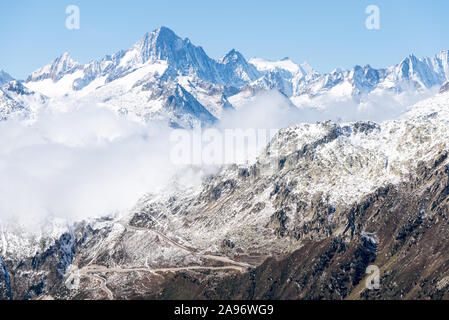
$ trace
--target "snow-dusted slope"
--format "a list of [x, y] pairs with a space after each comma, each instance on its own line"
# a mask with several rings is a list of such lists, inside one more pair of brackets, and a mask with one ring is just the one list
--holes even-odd
[[446, 81], [442, 86], [440, 89], [440, 93], [449, 92], [449, 81]]
[[[206, 182], [201, 190], [149, 197], [136, 208], [137, 212], [146, 212], [157, 221], [161, 231], [187, 239], [190, 244], [205, 251], [221, 251], [224, 240], [229, 240], [245, 252], [241, 255], [267, 250], [287, 249], [292, 239], [279, 240], [269, 227], [281, 209], [287, 233], [294, 234], [296, 229], [314, 218], [300, 215], [303, 209], [312, 206], [314, 202], [321, 201], [337, 212], [342, 212], [379, 188], [398, 184], [415, 172], [420, 162], [427, 163], [449, 150], [449, 94], [445, 93], [416, 104], [399, 120], [386, 121], [379, 124], [372, 122], [358, 122], [343, 124], [324, 122], [313, 124], [300, 124], [281, 130], [256, 162], [248, 167], [231, 166]], [[329, 212], [329, 225], [333, 224], [333, 212]], [[267, 165], [273, 163], [274, 156], [278, 167]], [[333, 230], [340, 233], [344, 230]]]
[[[82, 290], [86, 290], [87, 275], [103, 274], [109, 286], [118, 286], [127, 281], [138, 283], [130, 278], [138, 271], [147, 274], [184, 271], [200, 268], [210, 271], [224, 263], [226, 267], [245, 271], [247, 264], [255, 266], [270, 256], [294, 252], [304, 244], [303, 240], [315, 241], [334, 236], [347, 237], [348, 212], [367, 196], [380, 197], [376, 191], [385, 188], [397, 188], [408, 179], [412, 179], [421, 166], [439, 161], [438, 165], [448, 164], [449, 138], [449, 93], [444, 92], [413, 106], [399, 119], [377, 123], [366, 121], [346, 123], [322, 122], [314, 124], [299, 124], [282, 129], [254, 162], [244, 166], [232, 165], [205, 179], [201, 186], [190, 189], [170, 190], [142, 198], [124, 218], [109, 217], [81, 223], [69, 228], [56, 224], [44, 236], [28, 237], [19, 230], [7, 228], [1, 230], [2, 244], [6, 244], [2, 250], [4, 270], [14, 270], [16, 293], [25, 290], [16, 285], [25, 279], [36, 285], [47, 279], [59, 279], [49, 275], [52, 265], [56, 265], [59, 276], [65, 274], [64, 280], [77, 270], [84, 279]], [[76, 290], [64, 291], [64, 295], [77, 294]], [[181, 87], [175, 87], [181, 97], [185, 95]], [[32, 285], [23, 284], [24, 289]]]
[[0, 87], [0, 120], [4, 120], [12, 118], [21, 119], [30, 119], [36, 113], [38, 109], [45, 105], [47, 98], [43, 95], [30, 90], [19, 81], [13, 80]]
[[[314, 124], [300, 124], [280, 130], [266, 149], [253, 164], [246, 166], [232, 166], [225, 168], [218, 174], [206, 179], [201, 187], [187, 190], [165, 192], [144, 197], [130, 213], [130, 217], [115, 224], [132, 225], [138, 231], [134, 240], [121, 226], [113, 227], [109, 236], [83, 259], [100, 263], [94, 256], [108, 254], [109, 263], [116, 265], [122, 263], [114, 259], [114, 252], [125, 246], [131, 254], [121, 267], [139, 266], [149, 263], [153, 266], [184, 266], [195, 261], [186, 259], [186, 252], [165, 248], [166, 242], [158, 245], [151, 234], [145, 234], [146, 227], [201, 255], [227, 256], [235, 260], [256, 261], [262, 256], [293, 250], [301, 245], [300, 238], [317, 240], [330, 234], [342, 234], [347, 224], [345, 212], [368, 195], [383, 187], [397, 186], [414, 174], [421, 164], [430, 162], [449, 151], [449, 94], [441, 94], [413, 106], [400, 120], [388, 121], [377, 124], [373, 122], [359, 122], [340, 124], [325, 122]], [[142, 241], [151, 243], [152, 251], [141, 252]], [[273, 156], [277, 165], [273, 167]]]
[[[218, 174], [206, 179], [200, 188], [149, 195], [141, 200], [131, 212], [129, 218], [116, 223], [123, 225], [132, 225], [138, 231], [134, 239], [120, 226], [114, 227], [109, 236], [92, 252], [86, 252], [90, 258], [83, 258], [100, 264], [95, 255], [108, 256], [108, 264], [119, 265], [123, 267], [140, 266], [146, 263], [165, 266], [185, 266], [192, 262], [179, 247], [168, 250], [166, 241], [158, 245], [151, 234], [146, 234], [144, 230], [149, 229], [197, 253], [197, 257], [204, 255], [226, 256], [237, 261], [260, 262], [261, 257], [282, 252], [290, 252], [301, 246], [300, 239], [318, 239], [343, 233], [347, 224], [346, 211], [368, 195], [383, 187], [398, 186], [413, 175], [422, 163], [428, 163], [449, 151], [449, 94], [442, 94], [415, 105], [401, 119], [377, 124], [372, 122], [358, 122], [343, 124], [328, 122], [313, 124], [299, 124], [280, 131], [254, 164], [247, 166], [232, 166], [225, 168]], [[131, 254], [124, 263], [114, 258], [114, 252], [122, 250], [124, 245]], [[152, 251], [141, 252], [142, 241], [152, 245]], [[278, 167], [269, 166], [274, 156]]]

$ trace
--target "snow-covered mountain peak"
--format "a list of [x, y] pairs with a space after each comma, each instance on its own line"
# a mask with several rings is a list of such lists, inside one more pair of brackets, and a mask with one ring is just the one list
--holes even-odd
[[246, 83], [254, 81], [261, 77], [262, 75], [253, 64], [248, 63], [248, 62], [240, 52], [235, 49], [231, 49], [225, 56], [218, 60], [219, 66], [219, 70], [221, 70], [222, 77], [232, 79], [235, 85], [241, 86], [246, 84]]
[[353, 85], [355, 90], [359, 93], [369, 92], [374, 89], [379, 82], [382, 76], [382, 72], [378, 70], [374, 69], [369, 65], [362, 67], [357, 65], [350, 71], [348, 76], [349, 82]]
[[301, 71], [301, 67], [297, 64], [288, 58], [285, 58], [281, 60], [277, 61], [271, 61], [259, 58], [252, 58], [248, 61], [252, 64], [260, 71], [265, 72], [267, 72], [279, 70], [287, 71], [292, 74], [296, 74]]
[[408, 76], [410, 71], [414, 72], [412, 71], [418, 66], [416, 66], [419, 62], [418, 58], [412, 54], [403, 59], [400, 63], [399, 66], [399, 70], [401, 71], [402, 75], [406, 77]]
[[394, 71], [393, 73], [397, 76], [396, 80], [409, 82], [413, 87], [422, 88], [430, 88], [434, 86], [441, 85], [445, 80], [449, 79], [449, 71], [447, 51], [442, 51], [433, 57], [418, 58], [413, 54], [406, 57], [397, 66], [393, 67]]
[[4, 85], [3, 88], [3, 89], [8, 91], [10, 92], [14, 92], [20, 95], [28, 95], [34, 93], [27, 88], [19, 81], [15, 80], [12, 80]]
[[12, 76], [5, 72], [5, 71], [0, 69], [0, 85], [1, 85], [10, 81], [14, 80]]
[[318, 74], [318, 72], [307, 62], [305, 62], [300, 65], [300, 66], [303, 70], [309, 74]]
[[139, 63], [143, 63], [150, 61], [164, 60], [171, 66], [176, 69], [181, 69], [191, 67], [199, 67], [199, 61], [205, 61], [212, 60], [206, 54], [202, 48], [197, 46], [193, 45], [189, 39], [182, 39], [170, 29], [162, 26], [160, 28], [146, 34], [129, 50], [125, 56], [131, 53], [137, 54], [140, 59]]
[[48, 79], [52, 79], [54, 81], [58, 81], [67, 74], [75, 73], [74, 72], [81, 69], [84, 66], [78, 62], [74, 61], [67, 52], [65, 52], [49, 64], [37, 70], [30, 75], [27, 81], [36, 81]]
[[170, 29], [166, 27], [160, 27], [160, 28], [151, 32], [145, 34], [142, 39], [139, 40], [131, 50], [136, 50], [140, 57], [140, 63], [144, 63], [149, 60], [165, 60], [170, 61], [173, 57], [174, 53], [189, 43], [188, 41], [183, 40], [179, 37]]
[[[131, 114], [143, 119], [164, 118], [160, 113], [169, 109], [171, 121], [181, 126], [203, 119], [214, 119], [204, 109], [216, 118], [220, 118], [223, 108], [239, 108], [247, 103], [259, 92], [271, 90], [278, 91], [287, 97], [291, 103], [301, 108], [305, 106], [313, 108], [322, 104], [311, 101], [315, 99], [329, 101], [336, 97], [340, 99], [351, 99], [360, 104], [366, 94], [387, 92], [391, 94], [400, 94], [411, 88], [422, 93], [431, 88], [441, 87], [449, 78], [448, 50], [442, 51], [433, 57], [421, 58], [411, 55], [403, 59], [400, 63], [385, 69], [376, 69], [369, 66], [356, 66], [350, 70], [336, 69], [332, 73], [320, 74], [307, 63], [297, 64], [288, 57], [274, 62], [258, 58], [247, 59], [234, 48], [218, 60], [210, 58], [201, 47], [194, 44], [187, 38], [182, 39], [167, 27], [161, 27], [146, 34], [129, 49], [121, 51], [85, 65], [75, 62], [66, 52], [51, 63], [34, 72], [23, 84], [32, 91], [52, 99], [73, 99], [74, 103], [83, 98], [95, 103], [106, 103], [113, 111], [122, 110], [121, 114]], [[176, 98], [171, 100], [180, 104], [176, 106], [167, 100], [176, 84], [181, 85], [191, 96], [187, 99]], [[17, 102], [31, 110], [37, 110], [41, 106], [32, 106], [25, 102]], [[11, 81], [11, 77], [3, 76], [3, 82]], [[5, 99], [4, 105], [11, 103], [10, 98]], [[186, 112], [186, 118], [180, 115]], [[171, 108], [163, 108], [164, 104]], [[197, 115], [193, 110], [200, 111]], [[0, 84], [2, 80], [0, 72]]]
[[436, 64], [439, 64], [439, 66], [444, 72], [446, 76], [446, 79], [449, 80], [449, 50], [443, 50], [438, 53], [435, 60]]
[[344, 69], [340, 67], [337, 67], [333, 69], [330, 73], [331, 74], [337, 74], [345, 72], [345, 70]]
[[193, 76], [205, 81], [221, 85], [232, 85], [241, 86], [247, 81], [254, 81], [259, 75], [255, 70], [251, 70], [243, 56], [235, 50], [230, 52], [226, 57], [226, 62], [233, 62], [231, 63], [222, 63], [211, 58], [207, 55], [201, 46], [196, 46], [187, 38], [183, 39], [176, 35], [173, 31], [166, 27], [162, 27], [154, 31], [146, 34], [142, 39], [137, 42], [135, 46], [126, 52], [122, 58], [121, 65], [125, 66], [131, 64], [161, 61], [165, 61], [168, 65], [168, 75], [173, 78], [179, 75], [186, 76]]
[[219, 60], [220, 63], [226, 64], [232, 62], [243, 62], [243, 60], [246, 64], [246, 61], [242, 54], [238, 51], [236, 49], [232, 49], [224, 56], [220, 59]]
[[171, 38], [169, 39], [175, 38], [179, 38], [175, 33], [174, 31], [167, 27], [163, 26], [160, 27], [152, 32], [152, 33], [156, 35], [156, 37], [164, 39], [165, 38]]
[[443, 50], [439, 52], [436, 56], [437, 59], [440, 59], [447, 67], [447, 65], [449, 61], [449, 50]]

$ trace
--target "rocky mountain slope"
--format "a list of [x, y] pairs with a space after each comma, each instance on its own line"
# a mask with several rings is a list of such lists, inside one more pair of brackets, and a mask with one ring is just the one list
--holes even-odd
[[[272, 62], [261, 59], [246, 60], [243, 55], [234, 49], [218, 60], [211, 59], [201, 47], [195, 45], [188, 39], [182, 39], [165, 26], [146, 34], [133, 47], [84, 65], [73, 60], [66, 52], [49, 64], [33, 72], [22, 84], [29, 91], [49, 98], [45, 100], [20, 101], [9, 95], [2, 88], [0, 104], [0, 118], [32, 116], [41, 108], [56, 108], [60, 105], [88, 105], [93, 103], [105, 105], [119, 114], [141, 121], [156, 119], [166, 121], [176, 127], [190, 127], [213, 122], [222, 115], [223, 110], [241, 107], [250, 101], [258, 92], [272, 90], [280, 92], [294, 105], [300, 108], [305, 106], [313, 108], [324, 107], [322, 101], [316, 98], [337, 99], [346, 98], [355, 103], [365, 103], [369, 94], [399, 94], [406, 91], [423, 92], [438, 86], [449, 80], [449, 64], [448, 51], [442, 51], [431, 58], [420, 58], [410, 55], [398, 64], [388, 68], [376, 69], [369, 66], [356, 66], [350, 70], [336, 70], [328, 74], [320, 74], [307, 64], [298, 65], [287, 58], [280, 61]], [[0, 75], [0, 85], [13, 79], [3, 71]]]
[[[443, 92], [410, 108], [400, 119], [377, 123], [371, 122], [299, 124], [280, 130], [256, 161], [245, 166], [230, 166], [204, 180], [202, 187], [145, 196], [126, 217], [113, 217], [81, 222], [68, 228], [55, 226], [39, 237], [25, 237], [15, 230], [2, 230], [3, 247], [0, 268], [0, 296], [4, 298], [27, 299], [97, 299], [238, 298], [253, 299], [276, 298], [389, 299], [412, 298], [447, 298], [449, 270], [448, 244], [449, 167], [448, 150], [449, 94]], [[364, 286], [367, 265], [377, 265], [381, 272], [380, 289], [371, 291]]]
[[11, 75], [10, 75], [4, 71], [2, 70], [0, 70], [0, 85], [4, 85], [3, 84], [8, 82], [14, 80]]

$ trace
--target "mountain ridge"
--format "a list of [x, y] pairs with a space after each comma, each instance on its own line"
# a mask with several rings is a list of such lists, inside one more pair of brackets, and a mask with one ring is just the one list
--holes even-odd
[[[408, 90], [419, 92], [426, 92], [435, 87], [440, 88], [449, 78], [449, 61], [448, 50], [443, 50], [432, 57], [418, 58], [411, 54], [397, 64], [386, 68], [375, 69], [368, 65], [363, 67], [357, 65], [349, 70], [335, 70], [330, 73], [320, 74], [306, 63], [299, 65], [287, 58], [272, 62], [258, 58], [246, 59], [238, 50], [232, 49], [221, 58], [216, 60], [209, 57], [201, 46], [194, 45], [188, 38], [182, 39], [166, 26], [152, 31], [148, 32], [130, 48], [84, 65], [73, 60], [68, 53], [64, 53], [49, 64], [33, 72], [23, 84], [32, 91], [49, 97], [50, 102], [65, 96], [77, 101], [89, 98], [93, 103], [104, 103], [117, 113], [132, 115], [145, 121], [160, 118], [163, 111], [160, 106], [166, 104], [167, 96], [154, 94], [148, 95], [148, 88], [177, 84], [192, 95], [191, 103], [200, 105], [216, 118], [220, 118], [224, 109], [229, 108], [237, 109], [246, 104], [259, 92], [272, 90], [280, 92], [294, 105], [298, 107], [316, 108], [319, 104], [318, 99], [332, 99], [344, 97], [349, 102], [361, 103], [370, 94], [400, 94]], [[183, 122], [171, 117], [169, 110], [163, 118], [180, 127], [193, 127], [199, 123], [208, 124], [206, 118], [188, 112], [193, 108], [182, 104], [177, 107], [181, 113], [184, 107], [188, 115]], [[5, 119], [14, 114], [1, 111], [7, 107], [0, 105], [0, 111]], [[26, 105], [26, 109], [35, 110], [41, 107]], [[122, 100], [116, 92], [127, 97]]]

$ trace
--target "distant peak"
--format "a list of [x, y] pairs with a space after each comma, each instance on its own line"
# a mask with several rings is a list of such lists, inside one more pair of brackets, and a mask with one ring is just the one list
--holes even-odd
[[402, 60], [402, 63], [407, 63], [412, 62], [412, 63], [418, 60], [418, 58], [413, 54], [411, 54], [409, 55]]
[[49, 64], [37, 70], [31, 74], [27, 81], [35, 81], [42, 80], [50, 78], [56, 81], [63, 77], [66, 74], [72, 73], [78, 69], [82, 68], [82, 64], [73, 60], [67, 51], [59, 56]]
[[159, 36], [161, 37], [168, 36], [173, 37], [177, 37], [177, 36], [174, 31], [167, 27], [163, 26], [160, 27], [154, 31], [153, 32]]
[[67, 51], [63, 53], [60, 55], [60, 58], [69, 59], [71, 59], [70, 55]]
[[230, 50], [226, 56], [236, 56], [240, 57], [243, 55], [240, 52], [233, 48], [233, 49]]
[[31, 92], [21, 83], [22, 82], [16, 80], [12, 80], [5, 85], [7, 90], [13, 92], [15, 92], [21, 94], [26, 94]]
[[442, 86], [440, 89], [440, 93], [442, 93], [449, 92], [449, 81], [446, 81]]
[[437, 56], [438, 58], [443, 59], [449, 59], [449, 50], [443, 50], [441, 51], [437, 54]]
[[0, 77], [6, 76], [12, 78], [7, 72], [2, 69], [0, 69]]
[[68, 52], [64, 52], [54, 60], [51, 64], [54, 65], [64, 65], [64, 68], [68, 68], [81, 64], [78, 62], [74, 61]]
[[11, 75], [4, 71], [5, 70], [0, 69], [0, 85], [1, 85], [10, 81], [14, 80], [14, 79]]
[[148, 43], [154, 40], [162, 41], [179, 38], [175, 33], [175, 32], [168, 28], [169, 27], [162, 26], [150, 32], [145, 33], [143, 37], [138, 41], [136, 45], [141, 47], [145, 47], [149, 44]]
[[165, 26], [161, 26], [157, 29], [155, 30], [158, 32], [165, 32], [174, 33], [173, 30]]
[[218, 61], [225, 64], [231, 62], [241, 61], [245, 60], [242, 54], [238, 51], [234, 49], [231, 49], [226, 55]]
[[414, 62], [418, 60], [419, 60], [414, 54], [410, 54], [409, 57], [410, 60]]
[[339, 67], [335, 68], [332, 72], [331, 70], [331, 74], [334, 74], [343, 72], [344, 70], [342, 67]]
[[300, 67], [309, 74], [316, 73], [318, 72], [307, 62], [305, 62], [301, 64]]

